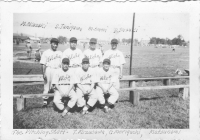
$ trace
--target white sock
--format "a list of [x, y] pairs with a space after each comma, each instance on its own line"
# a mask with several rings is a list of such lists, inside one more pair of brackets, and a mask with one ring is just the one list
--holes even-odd
[[108, 106], [103, 107], [106, 108], [108, 108]]
[[84, 106], [83, 110], [86, 111], [88, 110], [88, 107], [86, 106]]

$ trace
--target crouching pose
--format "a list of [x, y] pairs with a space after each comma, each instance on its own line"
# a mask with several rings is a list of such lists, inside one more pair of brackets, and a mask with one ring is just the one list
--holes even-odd
[[[78, 98], [77, 102], [77, 106], [81, 108], [82, 106], [83, 108], [80, 114], [84, 114], [83, 115], [88, 113], [88, 110], [89, 108], [94, 106], [97, 101], [97, 98], [96, 93], [94, 87], [97, 79], [95, 73], [94, 69], [90, 68], [89, 67], [89, 59], [87, 58], [83, 58], [82, 63], [82, 68], [79, 68], [77, 71], [77, 86], [76, 91]], [[88, 96], [88, 100], [86, 104], [86, 102], [85, 97]]]
[[[104, 107], [104, 112], [107, 113], [115, 103], [118, 100], [119, 94], [114, 86], [114, 84], [116, 80], [117, 76], [114, 74], [114, 70], [111, 68], [110, 67], [111, 62], [110, 59], [104, 59], [103, 62], [103, 67], [99, 69], [98, 73], [99, 79], [98, 85], [96, 90], [97, 92], [98, 100], [101, 106]], [[108, 95], [109, 96], [107, 100], [106, 101], [104, 95]]]
[[[69, 69], [69, 64], [70, 62], [68, 58], [64, 58], [62, 61], [62, 68], [57, 70], [56, 70], [52, 83], [54, 87], [55, 85], [55, 92], [54, 99], [53, 101], [56, 106], [58, 109], [63, 111], [62, 113], [62, 117], [64, 117], [68, 113], [71, 108], [73, 108], [77, 101], [77, 97], [75, 91], [73, 89], [75, 76], [72, 71], [73, 70]], [[63, 102], [60, 100], [64, 97], [69, 97], [70, 99], [66, 107], [65, 107]]]

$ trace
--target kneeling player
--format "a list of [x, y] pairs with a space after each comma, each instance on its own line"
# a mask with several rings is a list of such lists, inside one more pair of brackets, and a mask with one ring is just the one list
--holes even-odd
[[[110, 67], [111, 62], [110, 59], [104, 59], [103, 62], [103, 67], [98, 69], [100, 70], [98, 72], [99, 80], [98, 85], [96, 90], [97, 92], [98, 100], [100, 104], [100, 105], [104, 107], [104, 112], [107, 113], [115, 103], [118, 100], [119, 94], [114, 86], [114, 84], [116, 80], [117, 76], [114, 74], [114, 70], [111, 68]], [[108, 95], [109, 96], [106, 102], [104, 95]]]
[[[55, 92], [54, 99], [53, 101], [56, 106], [58, 109], [63, 111], [62, 113], [62, 117], [63, 117], [68, 113], [71, 108], [73, 108], [77, 101], [77, 97], [75, 91], [73, 90], [74, 82], [74, 75], [72, 71], [72, 70], [69, 69], [69, 64], [70, 62], [68, 58], [64, 58], [62, 61], [62, 68], [57, 70], [56, 71], [52, 81], [53, 87], [55, 84]], [[67, 107], [65, 107], [63, 102], [60, 100], [64, 97], [69, 97], [70, 99], [68, 103]]]
[[[89, 59], [87, 58], [83, 58], [82, 63], [82, 68], [79, 68], [77, 71], [77, 85], [76, 92], [78, 97], [77, 104], [78, 107], [83, 107], [82, 111], [80, 112], [83, 114], [87, 114], [89, 108], [94, 106], [97, 101], [97, 98], [96, 93], [94, 87], [97, 79], [95, 73], [94, 69], [90, 68], [89, 67]], [[86, 105], [86, 103], [85, 96], [88, 96], [88, 100]]]

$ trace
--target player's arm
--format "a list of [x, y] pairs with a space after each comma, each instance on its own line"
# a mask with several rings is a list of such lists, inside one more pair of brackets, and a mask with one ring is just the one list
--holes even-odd
[[46, 74], [45, 76], [46, 70], [46, 64], [45, 66], [43, 63], [42, 68], [43, 79], [46, 80]]
[[106, 93], [106, 89], [104, 89], [104, 88], [100, 82], [98, 82], [98, 85], [102, 90], [104, 94]]
[[121, 53], [120, 66], [120, 73], [119, 78], [121, 79], [123, 76], [122, 71], [123, 73], [123, 65], [126, 63], [125, 58], [123, 54], [124, 53]]
[[46, 80], [46, 74], [45, 76], [46, 70], [46, 64], [47, 60], [45, 55], [47, 54], [44, 52], [41, 57], [40, 64], [42, 65], [42, 69], [43, 79]]
[[69, 94], [72, 89], [73, 89], [74, 85], [74, 83], [70, 83], [69, 89], [67, 90], [66, 94]]
[[85, 90], [79, 82], [77, 85], [77, 86], [85, 95], [86, 93], [86, 91]]
[[90, 89], [88, 90], [88, 94], [90, 94], [94, 88], [95, 84], [96, 83], [92, 83]]

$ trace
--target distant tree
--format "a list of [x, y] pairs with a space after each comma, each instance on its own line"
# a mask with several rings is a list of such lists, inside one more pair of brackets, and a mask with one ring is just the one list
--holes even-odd
[[59, 43], [63, 44], [67, 42], [67, 38], [62, 36], [60, 36], [58, 37]]

